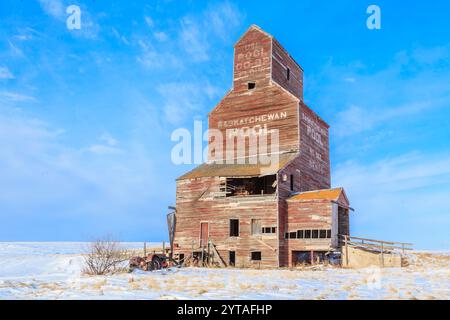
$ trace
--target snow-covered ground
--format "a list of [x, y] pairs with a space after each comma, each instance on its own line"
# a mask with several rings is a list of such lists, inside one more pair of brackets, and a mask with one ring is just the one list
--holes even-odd
[[[83, 260], [82, 254], [87, 247], [87, 243], [0, 243], [0, 299], [450, 299], [450, 255], [446, 253], [434, 253], [419, 252], [411, 255], [411, 266], [400, 269], [376, 269], [348, 270], [329, 267], [315, 270], [263, 270], [178, 268], [153, 272], [139, 272], [118, 274], [110, 276], [87, 276], [82, 274]], [[142, 243], [124, 243], [127, 248], [142, 249]]]

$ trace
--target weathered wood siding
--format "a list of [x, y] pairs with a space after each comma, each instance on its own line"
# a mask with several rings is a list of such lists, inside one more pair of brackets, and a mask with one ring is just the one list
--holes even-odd
[[[328, 226], [331, 222], [331, 202], [303, 203], [295, 203], [288, 205], [287, 199], [295, 192], [330, 188], [329, 132], [327, 124], [303, 103], [303, 70], [273, 37], [256, 27], [251, 27], [235, 45], [233, 87], [209, 114], [209, 129], [218, 129], [222, 134], [222, 144], [221, 157], [212, 151], [217, 145], [210, 137], [210, 147], [209, 160], [223, 159], [227, 156], [224, 152], [231, 135], [241, 132], [266, 135], [273, 130], [279, 130], [279, 152], [293, 151], [299, 154], [277, 174], [277, 194], [271, 196], [218, 198], [220, 187], [226, 180], [222, 177], [213, 177], [191, 178], [177, 181], [177, 223], [175, 236], [176, 252], [189, 255], [193, 248], [198, 250], [200, 235], [201, 222], [209, 222], [209, 237], [216, 245], [224, 260], [228, 263], [228, 251], [236, 251], [236, 266], [250, 266], [254, 265], [269, 266], [288, 265], [291, 260], [292, 250], [301, 250], [318, 249], [329, 246], [330, 239], [301, 241], [296, 239], [285, 241], [285, 231], [305, 224], [312, 229], [315, 225]], [[251, 219], [260, 219], [262, 226], [276, 227], [276, 234], [255, 236], [251, 234]], [[240, 237], [230, 237], [229, 230], [230, 219], [240, 219]], [[262, 262], [250, 262], [251, 251], [260, 251], [262, 255]], [[246, 153], [239, 156], [249, 156], [259, 151], [250, 154], [247, 140], [245, 145]], [[290, 175], [294, 176], [294, 187], [291, 191]], [[255, 88], [249, 90], [249, 82], [256, 84]], [[233, 158], [238, 156], [235, 144]], [[291, 71], [287, 80], [287, 69]], [[285, 174], [287, 179], [283, 181]]]
[[[287, 200], [288, 206], [286, 226], [286, 232], [292, 232], [304, 229], [327, 229], [331, 230], [332, 226], [332, 203], [327, 200], [297, 201], [291, 201]], [[287, 263], [290, 267], [292, 263], [292, 251], [327, 251], [331, 249], [331, 239], [326, 239], [289, 239], [285, 240], [286, 244], [287, 256]]]
[[[223, 147], [227, 147], [227, 141], [233, 137], [234, 133], [233, 129], [241, 129], [256, 133], [258, 137], [269, 132], [271, 130], [278, 130], [279, 144], [279, 151], [287, 151], [298, 150], [299, 146], [299, 135], [298, 100], [294, 98], [276, 85], [271, 85], [262, 88], [260, 87], [245, 93], [240, 93], [232, 92], [225, 97], [213, 111], [209, 114], [209, 128], [221, 130], [223, 138]], [[249, 140], [246, 138], [245, 151], [245, 155], [255, 155], [259, 151], [250, 152], [248, 145]], [[235, 142], [234, 150], [237, 157], [237, 143]], [[273, 150], [271, 145], [269, 145], [269, 152]], [[257, 134], [261, 131], [261, 135]]]
[[[238, 42], [235, 47], [234, 77], [233, 88], [220, 102], [209, 115], [209, 129], [217, 129], [221, 131], [223, 138], [222, 146], [225, 148], [238, 131], [246, 136], [252, 135], [260, 137], [267, 134], [272, 130], [278, 130], [279, 138], [279, 151], [299, 150], [299, 100], [285, 89], [300, 85], [298, 79], [302, 77], [300, 68], [295, 69], [291, 58], [284, 51], [281, 47], [277, 46], [277, 56], [281, 56], [280, 60], [289, 65], [293, 64], [293, 74], [292, 81], [287, 83], [276, 76], [277, 82], [272, 82], [272, 72], [276, 71], [278, 75], [282, 67], [277, 65], [273, 71], [271, 62], [272, 52], [272, 37], [257, 29], [250, 29]], [[249, 141], [247, 137], [245, 147], [245, 153], [240, 156], [247, 156], [257, 154], [257, 150], [252, 151], [248, 149]], [[248, 82], [254, 82], [256, 86], [252, 91], [248, 89]], [[213, 155], [210, 160], [219, 159], [211, 147], [210, 151]], [[237, 149], [236, 142], [233, 150]]]
[[331, 184], [330, 171], [329, 140], [329, 126], [321, 119], [308, 107], [304, 103], [300, 103], [300, 157], [298, 162], [295, 167], [300, 170], [301, 187], [299, 191], [306, 191], [330, 188]]
[[[281, 46], [277, 40], [273, 39], [272, 46], [272, 80], [280, 85], [301, 100], [303, 100], [303, 71], [301, 68], [294, 60], [285, 49]], [[288, 68], [290, 72], [290, 76], [288, 80], [287, 73]]]
[[255, 29], [251, 29], [235, 44], [234, 63], [233, 91], [237, 93], [248, 91], [248, 82], [255, 82], [257, 88], [269, 85], [271, 77], [271, 58], [272, 38], [262, 31]]
[[[214, 192], [218, 190], [225, 178], [211, 177], [197, 179], [179, 180], [177, 184], [177, 222], [175, 236], [175, 253], [184, 253], [187, 257], [192, 252], [192, 248], [198, 249], [200, 245], [200, 226], [202, 222], [209, 222], [209, 238], [216, 246], [220, 254], [227, 264], [229, 251], [236, 251], [236, 266], [244, 267], [255, 266], [278, 266], [278, 242], [276, 234], [262, 235], [251, 235], [251, 219], [259, 219], [262, 227], [277, 227], [277, 199], [275, 195], [247, 197], [231, 197], [225, 198], [215, 197]], [[230, 237], [230, 219], [239, 219], [239, 237]], [[263, 259], [259, 262], [249, 260], [252, 251], [260, 251]]]

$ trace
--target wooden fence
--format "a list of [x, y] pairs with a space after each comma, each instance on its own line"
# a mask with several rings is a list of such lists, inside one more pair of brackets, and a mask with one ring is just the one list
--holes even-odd
[[364, 238], [356, 237], [345, 235], [338, 235], [344, 239], [344, 250], [346, 250], [346, 259], [348, 259], [348, 248], [349, 246], [362, 249], [379, 252], [381, 255], [382, 266], [384, 263], [384, 254], [391, 253], [401, 253], [403, 256], [407, 250], [413, 250], [411, 243], [397, 242], [377, 240]]

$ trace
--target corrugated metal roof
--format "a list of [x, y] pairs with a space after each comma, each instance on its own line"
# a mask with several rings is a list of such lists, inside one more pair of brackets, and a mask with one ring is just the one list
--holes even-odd
[[289, 200], [316, 200], [323, 199], [333, 201], [338, 201], [340, 196], [344, 191], [343, 188], [337, 188], [333, 189], [329, 189], [317, 190], [299, 193], [294, 195], [289, 198]]
[[252, 164], [252, 159], [254, 162], [255, 157], [250, 157], [244, 158], [242, 164], [226, 164], [206, 163], [199, 166], [178, 178], [177, 180], [181, 180], [205, 177], [212, 177], [216, 176], [221, 177], [248, 177], [261, 176], [275, 174], [281, 169], [298, 156], [298, 153], [294, 152], [280, 154], [278, 163], [274, 165]]

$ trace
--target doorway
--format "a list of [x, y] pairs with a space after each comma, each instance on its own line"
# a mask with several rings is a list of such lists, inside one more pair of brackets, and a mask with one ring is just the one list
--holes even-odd
[[208, 242], [209, 234], [209, 223], [207, 222], [201, 222], [200, 231], [200, 247], [202, 248], [206, 246], [207, 246]]
[[342, 236], [344, 235], [348, 235], [350, 234], [349, 225], [349, 210], [340, 206], [338, 208], [338, 236], [339, 234], [338, 242], [339, 246], [343, 246], [344, 244], [344, 240]]
[[229, 266], [233, 266], [234, 268], [235, 264], [235, 251], [229, 251]]

